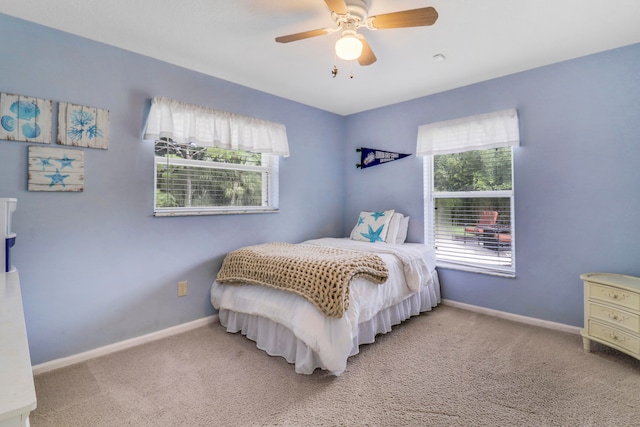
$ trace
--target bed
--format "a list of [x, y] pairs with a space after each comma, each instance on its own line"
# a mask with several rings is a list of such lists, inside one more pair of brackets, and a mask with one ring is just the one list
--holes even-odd
[[300, 247], [336, 248], [336, 250], [353, 251], [377, 255], [388, 271], [388, 276], [382, 285], [363, 277], [353, 277], [348, 287], [347, 303], [344, 312], [330, 316], [322, 312], [313, 302], [297, 293], [251, 283], [235, 284], [222, 284], [220, 274], [211, 286], [211, 303], [218, 311], [220, 324], [230, 333], [239, 333], [256, 342], [258, 348], [273, 356], [281, 356], [294, 365], [296, 373], [311, 374], [318, 368], [338, 377], [346, 370], [348, 358], [358, 353], [360, 345], [373, 343], [377, 334], [390, 332], [392, 327], [411, 317], [430, 310], [440, 302], [440, 290], [433, 249], [423, 244], [407, 243], [368, 242], [351, 238], [323, 238], [301, 242]]

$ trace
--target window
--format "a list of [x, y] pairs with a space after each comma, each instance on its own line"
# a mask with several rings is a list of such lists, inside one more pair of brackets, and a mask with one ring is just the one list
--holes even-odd
[[217, 147], [201, 147], [194, 144], [179, 144], [164, 138], [155, 142], [155, 185], [154, 212], [156, 216], [272, 212], [277, 210], [278, 157], [270, 154], [253, 153], [241, 150], [229, 150]]
[[[435, 246], [438, 265], [447, 267], [492, 274], [515, 276], [515, 246], [513, 168], [513, 146], [518, 144], [519, 137], [515, 109], [501, 112], [427, 125], [419, 130], [418, 153], [427, 154], [424, 160], [424, 181], [425, 241]], [[443, 135], [454, 140], [448, 143]], [[471, 136], [480, 136], [475, 141]]]
[[[514, 241], [512, 222], [513, 202], [512, 165], [512, 147], [472, 151], [451, 154], [435, 155], [425, 161], [425, 174], [432, 174], [431, 197], [425, 200], [425, 212], [429, 212], [430, 229], [426, 240], [435, 246], [437, 259], [443, 264], [450, 264], [454, 267], [464, 266], [482, 271], [502, 273], [514, 273], [513, 245]], [[428, 164], [431, 159], [432, 165]]]
[[278, 178], [279, 156], [288, 157], [289, 151], [285, 125], [180, 102], [156, 96], [152, 101], [145, 128], [143, 139], [155, 141], [154, 182], [154, 215], [161, 216], [272, 212], [278, 211]]

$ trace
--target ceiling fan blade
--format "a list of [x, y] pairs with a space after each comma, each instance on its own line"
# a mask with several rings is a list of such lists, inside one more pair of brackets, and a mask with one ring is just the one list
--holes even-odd
[[434, 24], [438, 17], [437, 11], [432, 7], [427, 7], [425, 8], [414, 9], [384, 14], [371, 17], [367, 20], [370, 22], [374, 29], [385, 29], [400, 28], [422, 26], [428, 26]]
[[319, 29], [302, 32], [283, 36], [276, 37], [274, 41], [281, 43], [287, 43], [308, 38], [319, 36], [332, 33], [335, 30], [324, 28]]
[[377, 59], [370, 46], [364, 37], [360, 36], [359, 38], [363, 44], [363, 48], [361, 56], [358, 59], [358, 61], [361, 66], [365, 66], [373, 64]]
[[343, 15], [348, 13], [348, 9], [346, 4], [344, 0], [325, 0], [325, 2], [331, 11], [335, 12], [336, 14]]

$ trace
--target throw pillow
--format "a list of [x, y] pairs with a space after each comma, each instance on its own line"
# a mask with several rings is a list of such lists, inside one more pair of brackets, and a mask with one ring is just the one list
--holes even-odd
[[351, 233], [351, 239], [356, 240], [370, 242], [384, 242], [387, 236], [389, 223], [391, 220], [395, 210], [387, 210], [378, 212], [362, 211], [360, 214], [357, 222]]

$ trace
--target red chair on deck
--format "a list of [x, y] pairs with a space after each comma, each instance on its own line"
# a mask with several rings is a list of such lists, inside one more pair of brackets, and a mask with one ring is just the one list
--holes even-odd
[[500, 251], [510, 251], [511, 249], [511, 244], [512, 240], [511, 235], [509, 232], [499, 232], [494, 236], [496, 240], [497, 244], [497, 250]]
[[489, 232], [496, 228], [496, 223], [498, 215], [498, 211], [483, 211], [480, 215], [478, 223], [474, 226], [469, 226], [465, 227], [463, 240], [465, 244], [469, 236], [467, 235], [473, 236], [478, 244], [480, 240], [480, 236], [482, 236], [487, 232]]

